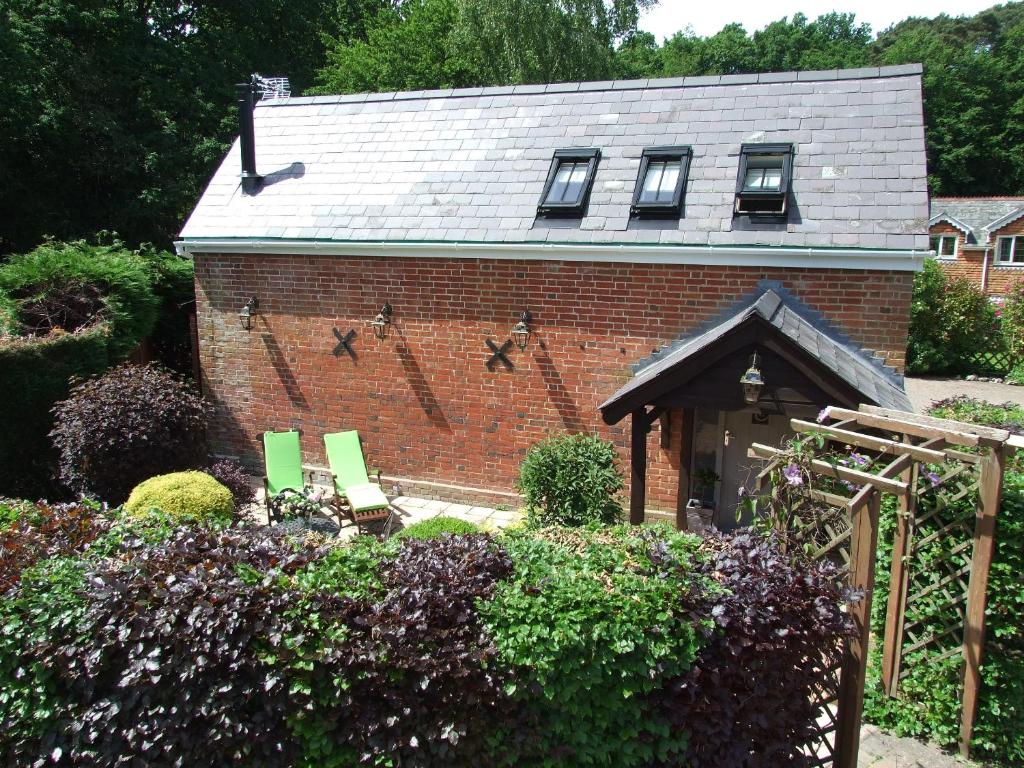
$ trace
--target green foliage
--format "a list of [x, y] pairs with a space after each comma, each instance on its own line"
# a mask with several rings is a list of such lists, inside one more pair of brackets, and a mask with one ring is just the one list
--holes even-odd
[[541, 728], [516, 765], [584, 766], [589, 765], [643, 766], [684, 751], [686, 732], [672, 731], [646, 706], [645, 697], [672, 677], [688, 669], [700, 644], [691, 618], [678, 601], [690, 583], [689, 561], [695, 554], [697, 539], [668, 531], [618, 527], [605, 529], [576, 530], [553, 528], [507, 534], [502, 540], [516, 567], [512, 578], [498, 587], [492, 602], [480, 607], [487, 630], [498, 649], [500, 662], [515, 668], [517, 681], [508, 688], [514, 700], [528, 702]]
[[367, 23], [365, 37], [352, 37], [345, 28], [333, 41], [327, 65], [318, 74], [317, 92], [327, 93], [394, 90], [602, 79], [611, 76], [615, 43], [635, 33], [640, 10], [653, 4], [653, 0], [569, 0], [557, 4], [542, 0], [414, 0], [384, 7]]
[[556, 524], [578, 526], [593, 522], [608, 524], [616, 523], [623, 513], [617, 495], [624, 485], [616, 466], [616, 453], [613, 445], [595, 436], [577, 434], [556, 436], [540, 441], [531, 447], [521, 466], [518, 487], [526, 502], [529, 522], [534, 525], [547, 525]]
[[0, 493], [36, 498], [55, 495], [56, 456], [48, 437], [53, 421], [51, 414], [53, 404], [68, 394], [70, 378], [94, 376], [123, 359], [153, 327], [157, 306], [146, 261], [137, 253], [129, 252], [117, 244], [95, 246], [79, 243], [47, 243], [0, 266], [0, 386], [0, 402], [4, 403], [5, 425], [0, 441]]
[[94, 0], [4, 0], [0, 14], [0, 79], [12, 85], [0, 106], [0, 163], [6, 181], [0, 188], [0, 253], [28, 249], [50, 234], [64, 239], [90, 236], [100, 229], [116, 230], [133, 246], [147, 241], [168, 247], [238, 129], [232, 118], [235, 84], [252, 72], [289, 75], [297, 92], [307, 87], [324, 60], [323, 34], [345, 28], [358, 35], [363, 16], [384, 4], [383, 0], [252, 0], [246, 3]]
[[144, 481], [134, 488], [124, 506], [125, 512], [132, 516], [145, 513], [152, 509], [158, 509], [183, 522], [189, 521], [225, 524], [230, 523], [235, 511], [233, 498], [229, 489], [204, 472], [186, 471], [157, 476]]
[[159, 302], [159, 310], [156, 323], [149, 337], [156, 359], [164, 366], [181, 374], [192, 375], [192, 341], [190, 331], [190, 317], [195, 311], [194, 265], [192, 260], [166, 251], [159, 251], [144, 246], [138, 253], [149, 268], [153, 290]]
[[79, 559], [59, 557], [45, 560], [27, 567], [20, 573], [19, 588], [0, 594], [0, 723], [4, 734], [0, 748], [0, 757], [8, 764], [31, 764], [35, 755], [34, 745], [57, 726], [64, 704], [57, 673], [38, 653], [38, 648], [51, 639], [70, 635], [76, 631], [84, 611], [84, 601], [81, 596], [85, 583], [85, 569]]
[[915, 275], [907, 354], [907, 373], [970, 373], [971, 360], [975, 355], [988, 349], [994, 334], [996, 320], [993, 307], [987, 298], [976, 285], [965, 279], [947, 279], [940, 266], [933, 260], [926, 260], [923, 271]]
[[1000, 328], [1004, 347], [1009, 355], [1014, 367], [1015, 371], [1024, 372], [1024, 281], [1017, 281], [1006, 291], [1005, 300], [1000, 310]]
[[437, 516], [413, 524], [400, 530], [395, 536], [399, 538], [407, 538], [430, 539], [445, 535], [466, 535], [480, 532], [479, 527], [472, 523], [461, 519], [444, 516]]
[[207, 459], [206, 428], [207, 406], [193, 389], [174, 375], [154, 365], [140, 366], [128, 365], [109, 371], [102, 376], [75, 385], [68, 398], [54, 406], [54, 428], [50, 434], [60, 454], [61, 478], [67, 486], [80, 493], [87, 493], [114, 503], [121, 503], [135, 485], [148, 478], [170, 471], [201, 468]]
[[[835, 644], [841, 597], [820, 574], [789, 569], [768, 540], [720, 541], [708, 549], [695, 537], [661, 528], [544, 529], [492, 538], [482, 534], [382, 541], [365, 536], [328, 547], [289, 538], [269, 528], [192, 526], [153, 511], [140, 519], [95, 505], [37, 506], [0, 535], [0, 564], [6, 575], [0, 599], [0, 762], [19, 766], [47, 762], [115, 767], [126, 760], [149, 764], [204, 766], [459, 766], [710, 765], [701, 755], [750, 753], [754, 742], [789, 751], [810, 726], [808, 690], [814, 675], [793, 673], [806, 667], [806, 642], [817, 656]], [[775, 675], [750, 663], [781, 659]], [[736, 711], [738, 717], [711, 718], [711, 711]]]

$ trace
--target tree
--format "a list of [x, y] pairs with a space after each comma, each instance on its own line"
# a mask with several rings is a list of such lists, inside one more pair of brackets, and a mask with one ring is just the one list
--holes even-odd
[[0, 197], [0, 253], [31, 248], [47, 234], [63, 238], [89, 237], [99, 230], [116, 230], [131, 246], [147, 240], [167, 247], [237, 129], [232, 121], [233, 85], [253, 71], [289, 75], [298, 90], [308, 85], [324, 59], [323, 32], [344, 28], [357, 35], [360, 17], [373, 0], [210, 0], [198, 4], [172, 0], [0, 0], [0, 79], [5, 83], [6, 95], [0, 107]]
[[409, 0], [380, 10], [368, 27], [366, 40], [336, 38], [332, 43], [327, 65], [319, 72], [317, 92], [327, 93], [571, 81], [609, 78], [613, 72], [614, 45], [634, 34], [641, 9], [653, 5], [656, 0], [565, 0], [556, 4], [546, 0]]

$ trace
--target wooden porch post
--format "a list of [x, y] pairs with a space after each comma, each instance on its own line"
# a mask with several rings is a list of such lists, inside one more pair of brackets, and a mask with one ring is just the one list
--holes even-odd
[[1001, 498], [1005, 460], [1005, 447], [991, 447], [980, 463], [979, 503], [975, 527], [964, 631], [963, 654], [965, 662], [959, 748], [962, 756], [969, 757], [981, 681], [980, 667], [984, 641], [984, 625], [988, 578], [994, 551], [996, 520]]
[[871, 490], [868, 500], [851, 509], [851, 524], [852, 528], [849, 583], [852, 588], [864, 590], [864, 597], [851, 608], [850, 612], [856, 626], [856, 635], [848, 639], [847, 651], [844, 657], [838, 695], [834, 758], [834, 768], [857, 768], [858, 757], [870, 631], [870, 621], [881, 494], [878, 490]]
[[631, 477], [630, 500], [630, 525], [636, 525], [643, 524], [646, 493], [647, 437], [649, 423], [646, 408], [642, 407], [633, 411], [631, 415]]
[[681, 413], [681, 428], [676, 517], [676, 530], [684, 531], [688, 530], [688, 524], [686, 507], [689, 500], [690, 482], [690, 470], [692, 455], [694, 424], [694, 408], [682, 408]]

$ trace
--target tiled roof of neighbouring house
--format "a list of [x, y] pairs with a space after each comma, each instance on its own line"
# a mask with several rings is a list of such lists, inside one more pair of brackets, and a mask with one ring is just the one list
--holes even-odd
[[[848, 70], [723, 76], [282, 99], [256, 106], [255, 119], [257, 169], [267, 180], [259, 194], [243, 196], [239, 183], [240, 159], [236, 141], [181, 232], [185, 240], [208, 238], [303, 239], [323, 241], [747, 245], [926, 250], [928, 209], [920, 66], [905, 66]], [[792, 205], [786, 222], [752, 222], [733, 215], [740, 148], [743, 143], [793, 143]], [[682, 217], [676, 221], [639, 221], [629, 215], [642, 148], [656, 145], [691, 145], [693, 152]], [[601, 151], [588, 209], [582, 220], [538, 220], [538, 203], [556, 148], [598, 147]]]
[[989, 234], [1002, 226], [1024, 216], [1024, 197], [991, 197], [987, 198], [959, 197], [946, 198], [936, 197], [930, 201], [930, 225], [944, 221], [965, 232], [967, 244], [985, 245], [989, 240]]
[[905, 392], [902, 376], [868, 351], [862, 349], [836, 330], [820, 315], [792, 296], [780, 284], [764, 281], [759, 287], [759, 292], [665, 348], [638, 365], [632, 378], [599, 408], [604, 411], [684, 363], [692, 356], [713, 345], [753, 317], [758, 316], [798, 345], [803, 351], [835, 373], [863, 396], [865, 402], [897, 410], [912, 411], [913, 407]]

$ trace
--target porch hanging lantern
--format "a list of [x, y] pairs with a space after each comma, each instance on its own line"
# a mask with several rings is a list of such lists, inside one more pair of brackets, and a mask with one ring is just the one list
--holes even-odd
[[387, 336], [388, 328], [391, 323], [392, 311], [391, 304], [386, 302], [383, 306], [371, 325], [375, 337], [380, 340], [384, 340]]
[[513, 340], [520, 351], [524, 351], [527, 346], [531, 332], [529, 323], [533, 317], [529, 311], [523, 311], [520, 316], [519, 320], [512, 329], [511, 334]]
[[252, 318], [257, 312], [260, 303], [256, 297], [250, 297], [239, 312], [239, 316], [242, 328], [247, 331], [251, 331]]
[[757, 403], [764, 385], [764, 380], [759, 365], [759, 358], [756, 351], [751, 357], [749, 366], [741, 378], [740, 382], [743, 388], [743, 394], [745, 402], [752, 405]]

